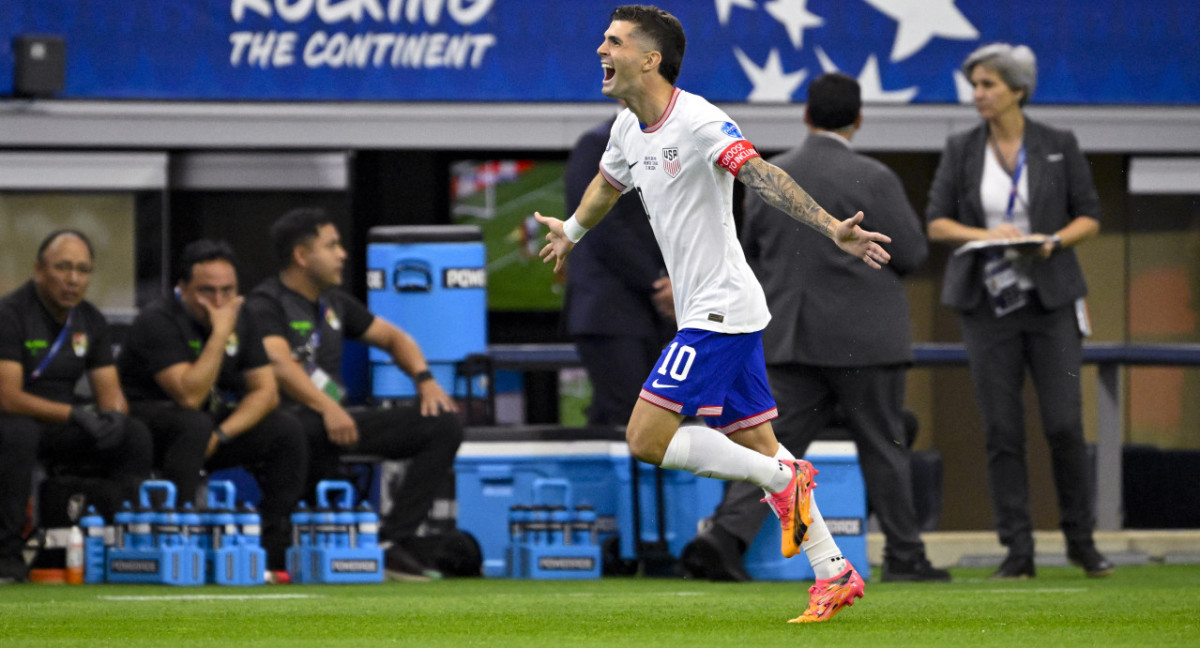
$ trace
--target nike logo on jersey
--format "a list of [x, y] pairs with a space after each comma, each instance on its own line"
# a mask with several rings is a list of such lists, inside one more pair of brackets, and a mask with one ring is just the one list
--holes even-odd
[[631, 169], [639, 163], [636, 161], [634, 162], [629, 164], [627, 168]]
[[680, 385], [660, 384], [657, 379], [652, 382], [652, 386], [656, 388], [664, 389], [669, 388], [676, 388]]

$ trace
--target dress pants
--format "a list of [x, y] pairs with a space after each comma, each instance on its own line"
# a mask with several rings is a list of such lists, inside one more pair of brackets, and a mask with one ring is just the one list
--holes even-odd
[[[911, 461], [902, 415], [906, 367], [901, 365], [854, 368], [835, 368], [788, 364], [768, 366], [768, 376], [780, 415], [773, 425], [777, 440], [799, 458], [830, 423], [838, 406], [856, 446], [868, 497], [885, 536], [884, 558], [907, 562], [923, 557], [925, 548], [920, 536], [912, 494]], [[730, 486], [712, 521], [748, 546], [752, 542], [768, 512], [767, 507], [757, 501], [763, 497], [762, 490], [749, 482], [733, 482]], [[819, 506], [821, 490], [816, 491]]]
[[206, 461], [204, 455], [212, 432], [221, 421], [209, 412], [182, 408], [171, 401], [135, 401], [131, 406], [131, 413], [149, 426], [155, 439], [155, 462], [165, 478], [175, 483], [181, 503], [192, 500], [202, 479], [202, 470], [213, 471], [242, 466], [255, 477], [262, 495], [258, 508], [262, 521], [262, 545], [267, 550], [269, 569], [280, 570], [286, 567], [285, 551], [291, 543], [290, 516], [302, 496], [306, 481], [308, 462], [308, 446], [299, 423], [293, 416], [279, 409], [270, 412], [253, 427], [224, 444]]
[[390, 459], [411, 459], [402, 484], [392, 495], [393, 506], [381, 519], [380, 540], [400, 542], [414, 535], [420, 525], [426, 518], [439, 488], [451, 476], [455, 457], [463, 438], [462, 424], [457, 413], [444, 412], [436, 416], [422, 416], [417, 406], [400, 406], [383, 409], [367, 408], [349, 408], [348, 412], [355, 421], [358, 429], [359, 439], [355, 445], [347, 448], [339, 447], [328, 440], [322, 417], [315, 410], [292, 403], [284, 407], [301, 423], [308, 441], [312, 460], [308, 490], [311, 495], [318, 480], [337, 477], [341, 454], [377, 455]]
[[1049, 448], [1060, 513], [1060, 526], [1069, 544], [1091, 544], [1094, 524], [1085, 441], [1083, 436], [1080, 374], [1082, 361], [1082, 343], [1073, 305], [1046, 311], [1032, 294], [1028, 305], [1002, 317], [995, 317], [987, 306], [962, 314], [962, 329], [972, 377], [985, 431], [988, 476], [999, 540], [1014, 554], [1032, 556], [1034, 552], [1026, 459], [1026, 435], [1023, 400], [1024, 379], [1028, 368], [1036, 389], [1043, 427]]
[[[150, 476], [152, 445], [149, 431], [138, 421], [129, 418], [121, 444], [101, 452], [96, 448], [94, 439], [82, 429], [70, 424], [48, 424], [26, 417], [0, 414], [0, 576], [23, 576], [22, 540], [21, 534], [30, 493], [33, 472], [38, 463], [76, 465], [99, 468], [101, 474], [113, 482], [122, 499], [134, 500], [141, 482]], [[101, 511], [110, 516], [114, 511]]]

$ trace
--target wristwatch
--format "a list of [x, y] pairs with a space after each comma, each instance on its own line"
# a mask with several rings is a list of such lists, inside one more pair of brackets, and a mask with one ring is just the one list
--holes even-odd
[[433, 380], [434, 378], [433, 374], [429, 369], [425, 369], [413, 375], [412, 379], [414, 384], [419, 384], [428, 380]]
[[218, 439], [219, 444], [225, 444], [229, 442], [231, 438], [224, 430], [217, 426], [213, 431], [213, 433]]

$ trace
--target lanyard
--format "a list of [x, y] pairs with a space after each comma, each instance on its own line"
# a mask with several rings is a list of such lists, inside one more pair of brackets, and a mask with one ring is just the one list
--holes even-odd
[[318, 316], [314, 325], [314, 329], [307, 342], [307, 348], [309, 352], [308, 365], [312, 365], [307, 368], [310, 372], [317, 364], [317, 352], [319, 348], [321, 340], [321, 325], [326, 316], [327, 306], [324, 300], [319, 298], [318, 301]]
[[50, 348], [47, 354], [39, 364], [30, 374], [25, 383], [27, 386], [38, 379], [46, 369], [60, 350], [63, 344], [70, 333], [71, 324], [73, 319], [74, 307], [68, 311], [68, 316], [59, 334]]
[[1012, 183], [1005, 215], [1005, 223], [1013, 223], [1013, 212], [1018, 193], [1019, 180], [1026, 162], [1026, 153], [1023, 143], [1018, 152], [1017, 161], [1012, 176]]

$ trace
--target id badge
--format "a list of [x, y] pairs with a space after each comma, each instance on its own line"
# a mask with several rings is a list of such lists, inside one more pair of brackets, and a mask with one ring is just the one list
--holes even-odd
[[336, 402], [340, 403], [344, 395], [344, 391], [342, 387], [325, 372], [318, 367], [313, 369], [310, 378], [318, 388]]
[[1012, 260], [1004, 256], [997, 256], [987, 260], [984, 265], [984, 282], [995, 316], [1000, 317], [1026, 306], [1027, 300], [1026, 293], [1020, 288], [1019, 279]]

